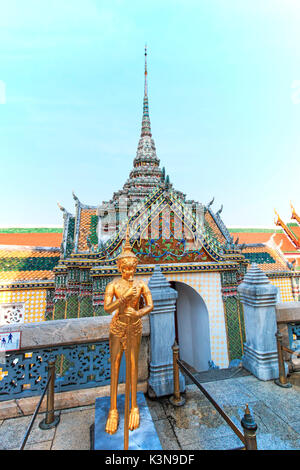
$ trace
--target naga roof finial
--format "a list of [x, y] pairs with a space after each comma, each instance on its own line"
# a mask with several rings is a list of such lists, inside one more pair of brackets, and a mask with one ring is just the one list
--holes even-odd
[[223, 208], [223, 203], [220, 208], [217, 212], [216, 215], [218, 215], [222, 212]]
[[64, 212], [66, 212], [66, 209], [62, 206], [58, 203], [60, 202], [57, 202], [57, 204], [60, 210]]
[[208, 203], [207, 208], [208, 208], [212, 205], [214, 201], [214, 196], [213, 199]]
[[79, 202], [79, 200], [77, 196], [75, 194], [73, 189], [72, 191], [72, 195], [74, 200], [78, 202]]

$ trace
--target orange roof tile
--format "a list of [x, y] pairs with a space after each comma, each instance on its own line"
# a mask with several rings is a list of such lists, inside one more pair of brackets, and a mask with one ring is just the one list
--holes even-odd
[[78, 251], [87, 251], [88, 249], [87, 241], [87, 237], [90, 233], [91, 225], [91, 217], [92, 215], [96, 215], [96, 209], [83, 209], [81, 210], [80, 221], [79, 235], [78, 246]]
[[60, 247], [62, 240], [62, 233], [57, 233], [0, 233], [0, 245], [23, 245], [27, 246], [56, 247]]
[[49, 250], [45, 249], [36, 249], [22, 246], [18, 247], [5, 246], [1, 245], [0, 248], [0, 282], [27, 281], [31, 281], [50, 280], [54, 279], [53, 268], [58, 264], [60, 257], [60, 251], [56, 249]]
[[[256, 262], [261, 269], [266, 272], [281, 271], [289, 271], [287, 264], [283, 262], [283, 261], [278, 255], [275, 250], [267, 246], [263, 246], [261, 247], [246, 247], [242, 252], [247, 258], [247, 254], [257, 254], [257, 256], [250, 255], [249, 258], [250, 263]], [[264, 262], [259, 262], [260, 260], [264, 260]]]

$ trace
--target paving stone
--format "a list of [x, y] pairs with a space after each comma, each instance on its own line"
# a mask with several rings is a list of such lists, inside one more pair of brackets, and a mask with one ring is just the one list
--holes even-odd
[[296, 422], [291, 422], [290, 425], [300, 436], [300, 420]]
[[1, 401], [0, 414], [0, 418], [1, 420], [5, 419], [12, 418], [19, 416], [22, 416], [22, 412], [20, 408], [18, 406], [16, 401], [14, 400], [10, 400], [2, 402]]
[[[18, 407], [25, 416], [30, 415], [32, 415], [35, 411], [40, 399], [40, 396], [35, 396], [33, 397], [29, 397], [18, 399], [16, 401], [16, 405], [17, 403]], [[42, 412], [46, 411], [47, 407], [47, 394], [42, 401], [39, 411]]]
[[200, 441], [208, 436], [211, 440], [220, 437], [234, 435], [234, 433], [224, 420], [211, 404], [206, 406], [197, 406], [188, 410], [183, 407], [177, 408], [171, 418], [174, 431], [181, 446], [194, 442]]
[[278, 437], [273, 434], [262, 433], [262, 434], [257, 435], [257, 446], [259, 450], [299, 450], [300, 448], [300, 440], [285, 440]]
[[[263, 402], [277, 414], [281, 419], [287, 423], [295, 421], [295, 415], [300, 416], [300, 407], [299, 392], [295, 387], [289, 388], [282, 388], [278, 386], [272, 381], [263, 381], [257, 380], [254, 382], [247, 382], [247, 390], [255, 396], [258, 400]], [[241, 385], [246, 378], [237, 379]]]
[[[275, 450], [300, 450], [300, 428], [299, 387], [293, 373], [293, 389], [282, 389], [274, 384], [273, 381], [264, 382], [251, 375], [239, 378], [222, 380], [208, 383], [208, 387], [204, 384], [205, 388], [210, 388], [210, 392], [239, 429], [242, 431], [240, 421], [244, 413], [245, 400], [248, 399], [249, 407], [258, 426], [257, 435], [258, 449]], [[185, 394], [186, 404], [182, 407], [173, 407], [166, 397], [153, 400], [147, 398], [147, 403], [160, 439], [163, 448], [167, 450], [184, 449], [196, 450], [231, 449], [242, 445], [235, 434], [202, 393], [195, 385], [189, 385]], [[38, 415], [25, 449], [55, 449], [90, 450], [90, 425], [94, 423], [94, 403], [84, 407], [82, 402], [78, 401], [78, 406], [60, 411], [61, 422], [55, 429], [44, 431], [39, 429], [38, 425], [44, 416], [42, 413]], [[18, 449], [32, 416], [22, 416], [17, 418], [0, 420], [0, 449]]]
[[258, 399], [251, 391], [251, 390], [241, 384], [234, 379], [221, 380], [223, 381], [204, 383], [202, 385], [207, 391], [220, 406], [227, 405], [235, 406], [236, 405], [246, 405], [244, 404], [257, 401]]
[[253, 407], [253, 412], [255, 420], [258, 426], [257, 435], [258, 436], [261, 434], [272, 434], [274, 438], [280, 438], [280, 439], [292, 442], [296, 441], [299, 437], [298, 433], [288, 424], [284, 421], [266, 404], [262, 402], [257, 402]]
[[162, 419], [166, 419], [166, 416], [164, 408], [161, 402], [156, 400], [152, 400], [146, 397], [146, 401], [152, 418], [153, 420], [154, 421]]
[[293, 386], [296, 389], [300, 391], [300, 372], [296, 372], [291, 374], [288, 379], [289, 381]]
[[91, 409], [95, 410], [95, 403], [93, 403], [93, 404], [85, 406], [82, 406], [70, 408], [65, 409], [60, 411], [61, 414], [69, 413], [72, 412], [83, 411]]
[[182, 447], [183, 450], [228, 450], [237, 448], [243, 446], [243, 444], [237, 436], [224, 436], [224, 437], [212, 439], [208, 439], [204, 437], [200, 440], [188, 444], [184, 444]]
[[62, 413], [59, 425], [57, 426], [52, 448], [52, 450], [90, 450], [90, 427], [94, 422], [95, 412], [93, 408], [81, 411], [76, 411], [69, 413]]
[[[25, 416], [27, 417], [16, 418], [5, 420], [0, 428], [0, 449], [10, 449], [19, 448], [27, 430], [29, 424], [31, 420], [31, 416]], [[43, 430], [39, 428], [39, 422], [44, 418], [44, 414], [38, 414], [35, 421], [26, 444], [26, 446], [32, 444], [52, 440], [55, 432], [55, 428], [47, 430]]]
[[24, 450], [51, 450], [52, 442], [52, 440], [48, 440], [50, 441], [47, 441], [31, 444], [30, 445], [26, 443]]
[[180, 446], [178, 444], [176, 437], [168, 419], [163, 419], [159, 420], [153, 421], [160, 441], [162, 446], [163, 450], [180, 450]]

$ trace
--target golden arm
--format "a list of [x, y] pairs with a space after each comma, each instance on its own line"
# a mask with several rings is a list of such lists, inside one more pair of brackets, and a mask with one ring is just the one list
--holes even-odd
[[122, 305], [124, 304], [125, 300], [126, 299], [122, 296], [114, 301], [113, 302], [114, 295], [115, 297], [114, 286], [112, 285], [108, 285], [105, 292], [104, 301], [104, 308], [105, 312], [110, 314], [112, 313]]
[[151, 292], [149, 288], [145, 283], [142, 288], [142, 295], [144, 299], [146, 305], [143, 308], [138, 310], [138, 316], [141, 317], [148, 314], [152, 311], [154, 306], [153, 303]]

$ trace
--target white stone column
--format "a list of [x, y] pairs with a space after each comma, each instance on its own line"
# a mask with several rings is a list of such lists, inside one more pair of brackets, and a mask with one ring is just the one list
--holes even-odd
[[246, 341], [244, 345], [244, 355], [242, 360], [243, 366], [261, 380], [270, 380], [278, 377], [278, 360], [276, 340], [276, 335], [277, 328], [275, 308], [278, 288], [270, 283], [266, 275], [258, 268], [257, 264], [252, 264], [245, 276], [243, 281], [237, 289], [244, 307], [244, 314], [246, 337]]
[[[156, 265], [152, 276], [149, 282], [149, 287], [153, 298], [154, 308], [150, 315], [150, 375], [148, 383], [148, 392], [150, 396], [163, 396], [173, 394], [173, 353], [172, 348], [175, 338], [175, 325], [174, 316], [177, 293], [170, 285], [166, 278], [161, 272], [160, 266]], [[180, 391], [185, 391], [185, 382], [184, 377], [180, 372], [179, 376], [180, 380]]]

